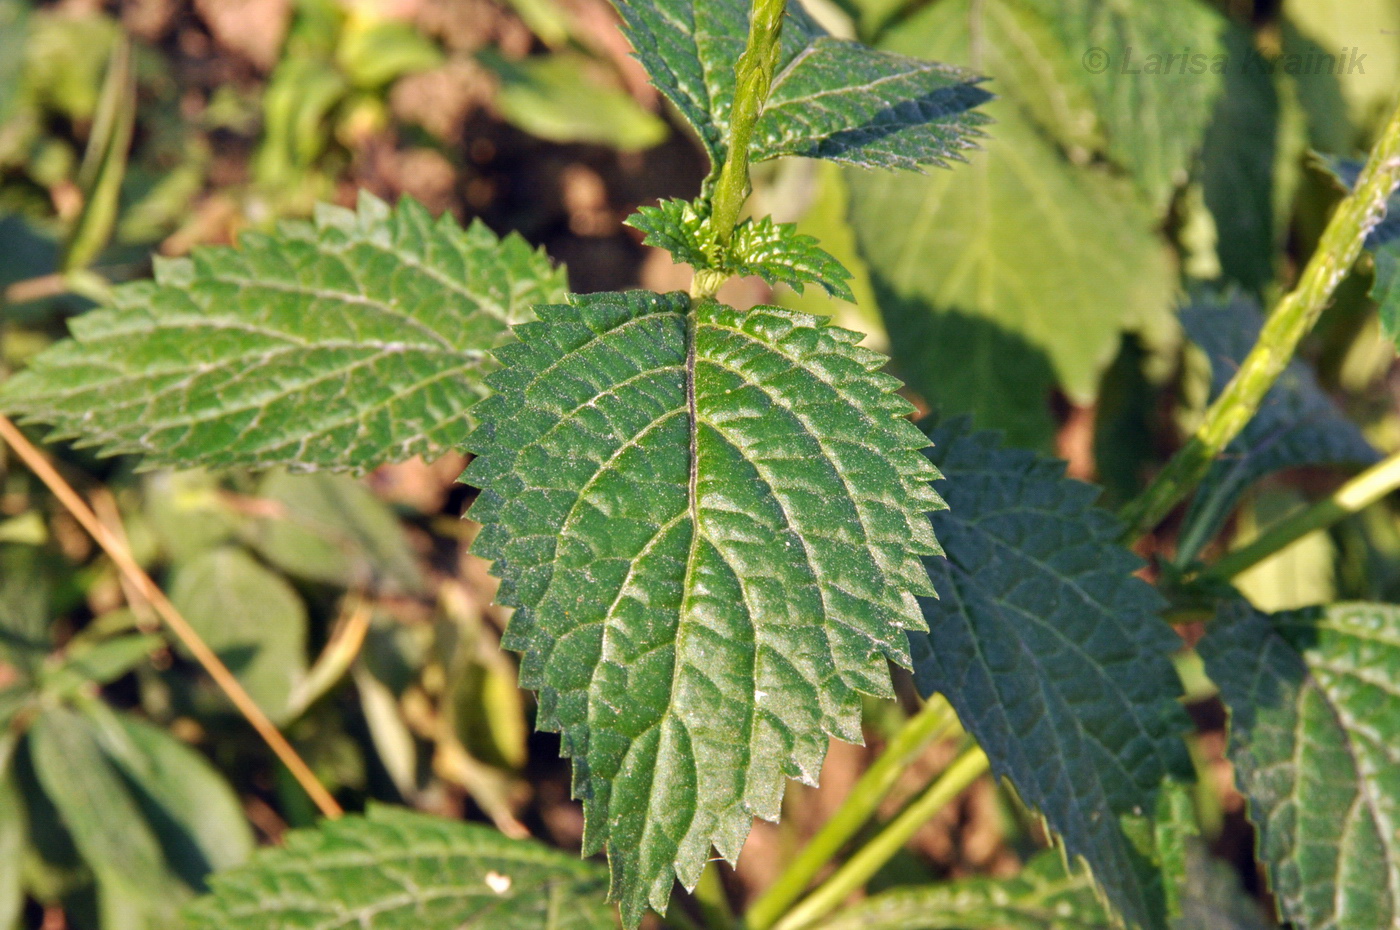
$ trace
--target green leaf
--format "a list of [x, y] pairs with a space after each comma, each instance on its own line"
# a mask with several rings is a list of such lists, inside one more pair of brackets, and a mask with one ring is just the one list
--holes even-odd
[[256, 495], [281, 507], [281, 516], [258, 521], [251, 540], [261, 555], [274, 565], [298, 577], [348, 587], [417, 594], [424, 589], [424, 579], [403, 527], [393, 511], [360, 482], [347, 476], [327, 474], [296, 475], [276, 471], [262, 479]]
[[1400, 719], [1400, 607], [1375, 604], [1339, 604], [1267, 616], [1238, 601], [1224, 605], [1197, 647], [1230, 712], [1229, 754], [1259, 836], [1259, 851], [1284, 918], [1297, 926], [1360, 930], [1394, 926], [1400, 921], [1400, 760], [1394, 738], [1394, 722]]
[[893, 890], [873, 896], [841, 912], [819, 926], [821, 930], [1112, 930], [1115, 924], [1098, 899], [1088, 875], [1069, 873], [1059, 852], [1046, 850], [1027, 863], [1018, 875], [1010, 878], [977, 877]]
[[1204, 138], [1200, 161], [1200, 179], [1217, 234], [1216, 251], [1225, 276], [1258, 295], [1273, 280], [1276, 237], [1274, 226], [1274, 171], [1280, 131], [1280, 107], [1273, 77], [1253, 45], [1253, 33], [1233, 25], [1224, 35], [1225, 48], [1231, 62], [1224, 79], [1224, 86]]
[[79, 712], [60, 706], [48, 707], [35, 719], [28, 736], [35, 772], [46, 796], [53, 802], [84, 861], [98, 878], [100, 898], [114, 898], [112, 906], [104, 900], [104, 911], [123, 907], [134, 898], [154, 913], [168, 910], [182, 898], [183, 886], [172, 877], [158, 841], [119, 772], [106, 757], [88, 721]]
[[121, 635], [99, 642], [77, 640], [71, 645], [60, 664], [44, 670], [41, 677], [44, 690], [52, 695], [68, 697], [91, 688], [94, 684], [105, 685], [124, 675], [140, 664], [155, 650], [161, 647], [164, 641], [160, 635]]
[[[1077, 404], [1093, 401], [1102, 374], [1117, 353], [1122, 331], [1167, 313], [1175, 287], [1165, 253], [1153, 232], [1151, 219], [1104, 174], [1068, 164], [1013, 107], [999, 102], [987, 108], [998, 120], [994, 138], [958, 173], [851, 175], [852, 221], [890, 331], [907, 334], [893, 344], [900, 371], [921, 394], [950, 413], [972, 413], [981, 425], [1006, 429], [1017, 443], [1044, 441], [1050, 433], [1049, 396], [1056, 381]], [[925, 15], [902, 28], [896, 37], [912, 43], [937, 24]], [[954, 0], [928, 8], [932, 14], [970, 0]]]
[[368, 816], [353, 816], [289, 834], [284, 847], [259, 851], [248, 865], [213, 877], [213, 893], [192, 904], [186, 912], [188, 930], [317, 930], [352, 926], [366, 930], [453, 930], [470, 927], [486, 930], [598, 930], [617, 926], [605, 899], [606, 875], [597, 864], [579, 861], [535, 842], [507, 839], [492, 829], [384, 807], [371, 807]]
[[40, 550], [33, 546], [0, 544], [0, 660], [32, 673], [51, 648], [49, 629], [49, 599], [51, 582], [40, 557]]
[[1363, 147], [1370, 128], [1391, 112], [1396, 82], [1400, 77], [1400, 8], [1388, 0], [1284, 0], [1283, 70], [1298, 86], [1299, 95], [1309, 113], [1312, 146], [1319, 150], [1343, 156]]
[[393, 18], [380, 18], [371, 15], [350, 18], [336, 46], [336, 60], [352, 83], [358, 87], [370, 90], [381, 88], [399, 77], [432, 69], [442, 64], [445, 56], [438, 44], [421, 32], [413, 23]]
[[669, 132], [666, 122], [643, 108], [626, 91], [606, 78], [606, 69], [582, 54], [558, 53], [527, 57], [524, 61], [512, 61], [500, 55], [483, 53], [482, 58], [502, 83], [493, 103], [508, 122], [539, 138], [565, 143], [580, 142], [607, 145], [622, 151], [637, 151], [650, 148], [665, 140]]
[[1202, 842], [1192, 842], [1187, 845], [1186, 866], [1183, 883], [1183, 914], [1173, 926], [1174, 930], [1273, 930], [1273, 924], [1264, 917], [1258, 902], [1251, 897], [1241, 885], [1239, 876], [1231, 866], [1211, 856]]
[[[1130, 172], [1139, 190], [1158, 213], [1164, 212], [1175, 189], [1185, 181], [1188, 167], [1200, 146], [1222, 83], [1222, 70], [1244, 64], [1233, 58], [1216, 68], [1226, 48], [1221, 41], [1227, 22], [1206, 3], [1190, 0], [1165, 3], [1149, 0], [1019, 0], [1038, 12], [1051, 27], [1079, 67], [1075, 73], [1086, 84], [1096, 103], [1107, 140], [1107, 155]], [[1095, 48], [1107, 57], [1093, 60], [1088, 55]], [[1183, 63], [1183, 53], [1197, 56]]]
[[[0, 0], [0, 127], [8, 122], [17, 105], [24, 71], [26, 38], [28, 30], [29, 4], [24, 0]], [[0, 915], [0, 926], [3, 926], [4, 917]]]
[[820, 318], [764, 306], [745, 313], [680, 294], [627, 293], [573, 298], [572, 305], [539, 307], [541, 321], [516, 328], [520, 341], [498, 351], [503, 366], [468, 446], [479, 453], [463, 479], [483, 489], [470, 515], [485, 525], [474, 547], [502, 578], [498, 601], [516, 608], [504, 645], [525, 653], [520, 683], [540, 691], [538, 726], [563, 733], [563, 751], [574, 759], [574, 793], [584, 799], [586, 853], [607, 849], [625, 923], [635, 927], [647, 905], [664, 910], [676, 877], [693, 888], [713, 847], [733, 862], [756, 816], [777, 819], [785, 775], [815, 784], [830, 736], [860, 740], [860, 694], [890, 695], [887, 660], [909, 663], [905, 630], [923, 628], [914, 593], [933, 594], [917, 556], [939, 551], [923, 511], [942, 505], [926, 482], [937, 473], [917, 450], [927, 441], [905, 418], [911, 406], [892, 392], [898, 382], [878, 372], [884, 358], [854, 345], [861, 338]]
[[290, 585], [239, 548], [224, 547], [204, 552], [175, 566], [170, 584], [170, 599], [197, 632], [226, 664], [257, 703], [275, 722], [288, 712], [293, 691], [306, 672], [307, 613], [304, 604]]
[[494, 367], [487, 352], [508, 338], [508, 325], [530, 318], [530, 305], [560, 297], [563, 275], [516, 236], [500, 241], [480, 223], [463, 232], [449, 216], [434, 222], [423, 208], [407, 200], [395, 209], [364, 195], [357, 213], [324, 206], [314, 224], [284, 224], [275, 235], [246, 235], [239, 250], [206, 247], [191, 260], [160, 264], [156, 280], [117, 287], [112, 305], [77, 318], [71, 324], [74, 336], [41, 354], [30, 368], [0, 385], [0, 408], [55, 426], [54, 437], [77, 437], [109, 454], [141, 453], [146, 464], [364, 469], [418, 455], [433, 456], [456, 446], [473, 419], [469, 409], [483, 393], [482, 377]]
[[[970, 72], [831, 38], [798, 6], [790, 5], [783, 25], [781, 47], [768, 102], [756, 126], [750, 156], [754, 162], [790, 154], [818, 158], [864, 167], [909, 168], [947, 162], [972, 145], [986, 119], [972, 110], [990, 98]], [[614, 0], [636, 54], [654, 82], [697, 131], [716, 171], [724, 163], [735, 84], [734, 64], [744, 51], [749, 5], [745, 0]]]
[[758, 276], [770, 284], [786, 284], [801, 293], [807, 284], [819, 284], [831, 296], [850, 301], [855, 299], [848, 282], [852, 274], [834, 257], [819, 247], [814, 237], [798, 233], [795, 224], [773, 222], [770, 216], [746, 220], [736, 227], [729, 243], [722, 246], [714, 234], [709, 216], [699, 214], [694, 205], [679, 199], [664, 200], [657, 207], [643, 206], [626, 223], [645, 233], [644, 244], [667, 249], [677, 261], [686, 263], [697, 269], [714, 269], [733, 276]]
[[22, 865], [27, 844], [28, 822], [24, 803], [9, 766], [9, 752], [0, 753], [0, 930], [20, 930], [25, 901]]
[[[1179, 548], [1179, 560], [1188, 562], [1212, 539], [1249, 485], [1262, 477], [1286, 468], [1328, 463], [1371, 464], [1381, 456], [1336, 406], [1304, 363], [1294, 359], [1269, 391], [1253, 418], [1206, 475], [1188, 511]], [[1219, 296], [1201, 292], [1181, 311], [1180, 320], [1187, 334], [1207, 355], [1212, 369], [1212, 399], [1219, 395], [1257, 341], [1264, 319], [1251, 299], [1238, 295]]]
[[1001, 448], [989, 433], [970, 433], [961, 421], [932, 430], [933, 461], [946, 476], [949, 510], [931, 516], [949, 558], [925, 560], [940, 599], [922, 599], [930, 633], [910, 635], [920, 693], [943, 693], [992, 760], [993, 772], [1010, 779], [1025, 802], [1040, 811], [1072, 857], [1083, 857], [1112, 904], [1131, 925], [1163, 927], [1164, 891], [1142, 876], [1143, 855], [1126, 832], [1135, 819], [1155, 810], [1161, 784], [1171, 778], [1189, 781], [1193, 770], [1181, 737], [1189, 724], [1177, 700], [1181, 690], [1169, 657], [1181, 642], [1157, 615], [1163, 603], [1151, 587], [1133, 575], [1141, 562], [1116, 543], [1122, 528], [1110, 514], [1094, 506], [1096, 488], [1063, 478], [1063, 463], [1021, 451]]
[[162, 729], [129, 715], [114, 713], [106, 704], [92, 702], [83, 708], [102, 750], [131, 784], [131, 790], [173, 869], [192, 888], [203, 890], [207, 874], [241, 865], [253, 852], [255, 840], [238, 798], [226, 780], [203, 756]]

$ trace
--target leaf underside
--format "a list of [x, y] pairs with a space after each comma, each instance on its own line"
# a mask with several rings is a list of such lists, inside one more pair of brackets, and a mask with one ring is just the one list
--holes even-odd
[[991, 758], [994, 773], [1009, 778], [1027, 804], [1040, 811], [1072, 857], [1083, 857], [1110, 901], [1132, 926], [1162, 927], [1161, 890], [1142, 876], [1140, 857], [1126, 834], [1124, 820], [1152, 814], [1161, 784], [1170, 779], [1190, 782], [1192, 769], [1182, 738], [1189, 724], [1177, 700], [1181, 690], [1169, 657], [1181, 642], [1157, 615], [1163, 603], [1153, 589], [1134, 575], [1141, 562], [1116, 542], [1122, 528], [1110, 514], [1094, 507], [1095, 487], [1063, 478], [1063, 462], [1000, 447], [993, 434], [969, 432], [962, 420], [932, 430], [933, 460], [949, 481], [945, 492], [951, 509], [930, 517], [950, 557], [925, 561], [940, 598], [921, 600], [930, 632], [910, 634], [917, 684], [922, 694], [943, 693]]
[[[1324, 464], [1372, 464], [1381, 457], [1320, 386], [1315, 376], [1303, 362], [1294, 359], [1266, 395], [1254, 417], [1211, 468], [1197, 491], [1184, 522], [1182, 551], [1191, 556], [1212, 539], [1249, 485], [1267, 475], [1286, 468]], [[1264, 320], [1253, 301], [1240, 295], [1218, 297], [1200, 293], [1179, 315], [1187, 336], [1207, 354], [1212, 370], [1211, 400], [1221, 393], [1257, 340]]]
[[471, 422], [469, 410], [483, 394], [482, 377], [495, 367], [488, 352], [509, 337], [509, 325], [529, 319], [532, 304], [560, 299], [564, 274], [517, 236], [499, 240], [479, 222], [463, 232], [449, 216], [434, 222], [423, 207], [406, 200], [393, 209], [365, 194], [356, 212], [323, 206], [314, 224], [284, 223], [274, 235], [246, 235], [239, 249], [204, 248], [187, 260], [158, 264], [155, 280], [116, 287], [112, 304], [73, 320], [73, 338], [53, 346], [0, 388], [0, 408], [53, 426], [53, 438], [76, 438], [109, 454], [141, 454], [145, 465], [323, 468], [358, 471], [418, 455], [434, 456], [455, 447]]
[[786, 284], [801, 293], [808, 284], [820, 285], [831, 296], [851, 302], [855, 299], [848, 282], [852, 274], [833, 256], [821, 248], [814, 237], [797, 232], [795, 223], [774, 223], [770, 217], [745, 220], [734, 229], [730, 242], [722, 246], [713, 232], [709, 217], [699, 214], [693, 205], [678, 199], [671, 199], [654, 206], [643, 206], [626, 223], [647, 234], [642, 243], [668, 250], [676, 261], [687, 263], [697, 269], [712, 269], [734, 276], [759, 276], [770, 284]]
[[585, 801], [585, 853], [607, 850], [625, 923], [635, 927], [647, 905], [664, 910], [676, 877], [693, 888], [713, 846], [730, 862], [737, 857], [754, 815], [776, 820], [785, 776], [815, 783], [830, 736], [860, 740], [860, 694], [890, 695], [887, 661], [910, 662], [905, 631], [924, 626], [914, 595], [933, 593], [917, 556], [939, 551], [924, 512], [942, 504], [927, 482], [937, 473], [918, 449], [928, 441], [904, 418], [912, 408], [891, 391], [898, 382], [878, 372], [883, 357], [854, 345], [861, 337], [816, 317], [765, 306], [745, 313], [679, 294], [628, 293], [572, 297], [572, 305], [538, 307], [540, 321], [515, 328], [520, 341], [504, 348], [470, 446], [478, 454], [463, 479], [483, 490], [470, 514], [485, 525], [474, 548], [502, 579], [498, 601], [516, 608], [504, 643], [523, 654], [521, 684], [540, 691], [539, 726], [562, 733], [564, 752], [574, 759], [574, 794]]
[[211, 893], [188, 907], [185, 914], [188, 930], [338, 930], [349, 927], [377, 930], [595, 930], [617, 926], [605, 897], [606, 873], [596, 863], [582, 862], [533, 841], [509, 839], [488, 827], [449, 821], [412, 812], [382, 807], [371, 808], [367, 816], [355, 816], [290, 833], [284, 846], [261, 851], [245, 866], [214, 876]]
[[1284, 917], [1298, 927], [1367, 930], [1400, 925], [1400, 751], [1390, 734], [1400, 715], [1400, 606], [1351, 603], [1266, 615], [1240, 601], [1224, 605], [1197, 647], [1230, 712], [1229, 754], [1259, 836], [1258, 849]]
[[[972, 110], [992, 96], [977, 86], [979, 78], [962, 70], [829, 37], [796, 3], [789, 6], [782, 30], [780, 55], [768, 100], [754, 131], [750, 157], [754, 162], [790, 154], [825, 159], [862, 167], [911, 168], [959, 159], [959, 152], [971, 146], [986, 118]], [[630, 42], [652, 80], [697, 131], [716, 171], [725, 160], [735, 85], [734, 64], [744, 51], [750, 5], [744, 0], [614, 0]]]

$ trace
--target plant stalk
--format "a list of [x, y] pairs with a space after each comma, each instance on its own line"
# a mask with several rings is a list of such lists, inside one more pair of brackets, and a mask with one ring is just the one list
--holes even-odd
[[10, 445], [29, 468], [94, 539], [125, 577], [196, 659], [297, 781], [325, 817], [333, 820], [343, 815], [343, 809], [228, 668], [140, 566], [120, 539], [99, 520], [93, 511], [36, 447], [28, 440], [8, 418], [0, 413], [0, 438]]
[[1294, 289], [1279, 302], [1264, 325], [1258, 341], [1218, 399], [1210, 407], [1196, 433], [1157, 476], [1149, 487], [1122, 511], [1126, 542], [1152, 530], [1203, 478], [1210, 465], [1253, 417], [1264, 397], [1291, 360], [1297, 348], [1359, 256], [1366, 236], [1385, 214], [1386, 201], [1400, 181], [1400, 107], [1396, 108], [1376, 143], [1352, 193], [1340, 202]]
[[881, 753], [856, 783], [835, 812], [747, 912], [745, 925], [750, 930], [769, 930], [802, 894], [816, 876], [866, 823], [893, 789], [908, 766], [931, 743], [956, 726], [957, 718], [950, 705], [940, 696], [935, 696], [905, 721]]
[[1258, 564], [1309, 533], [1326, 528], [1380, 500], [1400, 486], [1400, 452], [1351, 479], [1330, 496], [1276, 522], [1250, 543], [1225, 555], [1202, 574], [1205, 579], [1227, 581]]
[[[729, 117], [728, 153], [719, 173], [711, 200], [711, 223], [719, 249], [727, 246], [751, 189], [749, 173], [749, 152], [754, 128], [766, 103], [781, 50], [780, 36], [787, 0], [753, 0], [746, 48], [736, 66], [735, 94]], [[711, 269], [697, 271], [691, 291], [696, 298], [712, 297], [726, 278], [724, 274]]]
[[869, 843], [853, 856], [810, 896], [790, 912], [776, 926], [775, 930], [805, 930], [836, 908], [853, 892], [862, 886], [909, 841], [920, 828], [989, 769], [989, 759], [981, 748], [974, 745], [962, 753], [925, 792], [912, 802]]

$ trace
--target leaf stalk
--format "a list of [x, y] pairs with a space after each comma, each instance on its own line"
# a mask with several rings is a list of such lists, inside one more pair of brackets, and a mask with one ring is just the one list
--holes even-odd
[[1152, 530], [1204, 477], [1211, 464], [1253, 417], [1264, 397], [1292, 359], [1302, 338], [1308, 333], [1359, 256], [1366, 236], [1384, 216], [1388, 198], [1400, 182], [1400, 106], [1387, 122], [1352, 192], [1338, 205], [1294, 289], [1278, 303], [1262, 329], [1260, 337], [1186, 446], [1176, 453], [1148, 488], [1120, 512], [1125, 525], [1124, 540], [1129, 541]]

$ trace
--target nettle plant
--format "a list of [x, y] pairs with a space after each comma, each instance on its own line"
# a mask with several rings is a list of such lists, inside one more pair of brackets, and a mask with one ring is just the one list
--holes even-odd
[[[799, 155], [867, 169], [946, 168], [998, 127], [977, 110], [990, 97], [973, 73], [830, 37], [801, 7], [774, 0], [631, 0], [618, 6], [638, 58], [702, 141], [714, 167], [697, 200], [645, 207], [628, 222], [696, 271], [690, 293], [566, 294], [563, 272], [519, 239], [363, 197], [356, 211], [323, 207], [314, 220], [158, 265], [154, 281], [124, 285], [0, 391], [5, 409], [149, 466], [367, 470], [384, 463], [461, 448], [476, 454], [462, 480], [481, 490], [469, 514], [483, 525], [473, 551], [494, 563], [524, 686], [539, 692], [538, 726], [559, 733], [585, 817], [584, 854], [605, 852], [611, 871], [487, 829], [386, 808], [326, 823], [220, 876], [187, 914], [194, 927], [602, 927], [666, 911], [676, 882], [699, 893], [705, 920], [729, 922], [705, 864], [738, 858], [754, 817], [778, 818], [786, 778], [816, 784], [830, 737], [859, 742], [863, 696], [893, 697], [889, 662], [910, 669], [926, 704], [905, 723], [833, 818], [743, 919], [746, 927], [1263, 927], [1233, 881], [1219, 878], [1196, 837], [1185, 714], [1172, 657], [1183, 645], [1168, 621], [1216, 613], [1197, 649], [1232, 716], [1231, 752], [1281, 914], [1299, 928], [1400, 926], [1400, 607], [1344, 604], [1267, 617], [1238, 597], [1228, 580], [1285, 544], [1394, 488], [1396, 464], [1381, 462], [1322, 503], [1209, 568], [1195, 561], [1249, 481], [1290, 461], [1290, 448], [1327, 444], [1341, 461], [1376, 458], [1291, 356], [1363, 246], [1374, 251], [1385, 324], [1395, 329], [1397, 231], [1377, 224], [1400, 175], [1400, 119], [1393, 118], [1367, 163], [1336, 167], [1355, 190], [1340, 205], [1296, 288], [1262, 321], [1238, 297], [1198, 294], [1182, 323], [1215, 363], [1215, 398], [1190, 442], [1119, 519], [1097, 505], [1094, 486], [1064, 478], [1062, 462], [1012, 448], [959, 418], [915, 425], [883, 358], [827, 319], [766, 305], [740, 311], [714, 299], [722, 282], [739, 274], [850, 298], [849, 273], [812, 238], [764, 217], [741, 219], [752, 161]], [[893, 890], [839, 909], [924, 822], [988, 769], [1005, 779], [1058, 842], [1017, 876]], [[940, 778], [808, 895], [809, 884], [861, 829], [918, 751], [960, 725], [968, 742]], [[1181, 554], [1153, 589], [1127, 545], [1198, 488]]]

